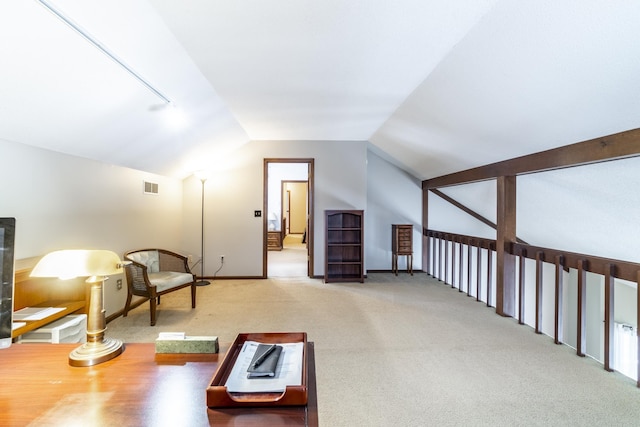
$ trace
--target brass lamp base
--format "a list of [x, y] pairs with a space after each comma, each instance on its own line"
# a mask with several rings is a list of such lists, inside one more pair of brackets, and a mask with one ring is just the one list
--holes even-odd
[[72, 351], [69, 355], [69, 365], [77, 367], [87, 367], [102, 363], [115, 358], [123, 352], [123, 345], [122, 341], [115, 339], [105, 338], [99, 342], [88, 342]]

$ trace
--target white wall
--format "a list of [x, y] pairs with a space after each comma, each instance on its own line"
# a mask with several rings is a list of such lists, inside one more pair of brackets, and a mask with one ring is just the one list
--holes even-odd
[[[265, 158], [315, 158], [315, 210], [314, 275], [324, 274], [324, 210], [329, 209], [367, 209], [367, 189], [366, 142], [306, 141], [253, 141], [240, 148], [229, 159], [211, 159], [210, 176], [205, 187], [205, 276], [216, 275], [220, 277], [261, 277], [263, 267], [263, 218], [254, 218], [254, 210], [263, 210], [263, 166]], [[184, 218], [188, 228], [185, 234], [185, 248], [193, 254], [200, 254], [200, 182], [193, 178], [184, 179]], [[220, 254], [225, 256], [224, 266], [220, 270]]]
[[[127, 250], [145, 247], [162, 247], [191, 256], [195, 262], [200, 254], [201, 197], [202, 183], [193, 176], [182, 181], [1, 140], [0, 155], [3, 161], [0, 177], [5, 184], [0, 195], [0, 215], [17, 217], [16, 259], [38, 257], [57, 249], [86, 248], [110, 249], [121, 255]], [[212, 159], [209, 177], [205, 184], [205, 275], [213, 275], [220, 266], [219, 255], [225, 255], [225, 263], [218, 276], [262, 276], [262, 218], [254, 218], [254, 211], [263, 209], [263, 158], [315, 158], [315, 254], [314, 275], [321, 276], [324, 272], [324, 210], [329, 209], [365, 209], [365, 266], [372, 269], [390, 269], [390, 223], [411, 223], [415, 225], [415, 268], [420, 268], [420, 239], [421, 194], [418, 182], [381, 158], [368, 152], [366, 142], [297, 141], [254, 141], [241, 148], [230, 159]], [[124, 306], [127, 290], [116, 291], [114, 275], [105, 288], [105, 303], [108, 316]], [[160, 195], [143, 195], [143, 180], [159, 183]]]
[[[182, 250], [182, 183], [177, 180], [32, 147], [0, 140], [0, 156], [2, 163], [0, 170], [0, 179], [3, 184], [0, 194], [0, 216], [16, 217], [16, 260], [41, 256], [53, 250], [80, 248], [110, 249], [120, 255], [127, 250], [149, 246], [159, 246], [175, 250]], [[126, 297], [126, 287], [119, 291], [115, 290], [115, 282], [119, 277], [114, 276], [107, 284], [105, 292], [105, 304], [108, 315], [122, 308]], [[160, 195], [154, 196], [143, 195], [143, 179], [159, 183]]]
[[283, 215], [281, 203], [282, 201], [282, 181], [286, 180], [305, 181], [308, 179], [308, 171], [309, 167], [307, 163], [270, 163], [268, 174], [268, 208], [267, 215], [275, 215], [276, 228], [274, 229], [279, 231], [281, 228]]
[[[367, 205], [365, 213], [365, 253], [367, 270], [391, 270], [391, 224], [413, 224], [413, 269], [417, 270], [422, 268], [422, 198], [421, 181], [400, 169], [370, 150], [368, 154], [367, 171]], [[406, 269], [406, 257], [400, 257], [398, 265], [399, 269]]]

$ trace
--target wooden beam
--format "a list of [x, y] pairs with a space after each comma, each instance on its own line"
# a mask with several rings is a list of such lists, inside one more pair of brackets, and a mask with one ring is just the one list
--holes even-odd
[[545, 255], [547, 259], [551, 260], [560, 255], [564, 257], [564, 268], [578, 268], [580, 262], [585, 259], [589, 260], [588, 267], [590, 272], [598, 274], [605, 275], [610, 272], [610, 265], [615, 265], [615, 270], [616, 278], [631, 281], [635, 281], [638, 273], [640, 264], [631, 262], [607, 258], [593, 256], [586, 254], [576, 253], [554, 249], [515, 243], [510, 250], [512, 254], [535, 258], [533, 254], [541, 253]]
[[431, 192], [440, 197], [446, 201], [460, 209], [474, 218], [487, 225], [495, 230], [497, 227], [497, 225], [478, 213], [468, 208], [464, 205], [458, 202], [454, 199], [436, 189], [430, 189]]
[[507, 251], [516, 240], [516, 176], [504, 176], [497, 179], [497, 222], [496, 255], [496, 311], [499, 315], [511, 317], [515, 315], [516, 279], [516, 257]]
[[423, 269], [425, 269], [427, 273], [433, 276], [433, 272], [430, 268], [429, 262], [431, 249], [429, 237], [426, 232], [429, 228], [428, 213], [428, 192], [423, 191], [422, 198], [422, 237], [421, 241], [422, 245], [422, 263]]
[[[488, 219], [455, 200], [447, 195], [436, 189], [430, 189], [428, 190], [437, 195], [446, 201], [460, 209], [471, 216], [476, 219], [495, 230], [497, 230], [497, 225]], [[518, 243], [527, 244], [527, 243], [516, 236], [516, 240]], [[425, 191], [422, 198], [427, 192]]]
[[423, 189], [430, 189], [494, 179], [500, 176], [520, 175], [600, 162], [626, 158], [640, 156], [640, 129], [634, 129], [565, 146], [507, 160], [442, 176], [424, 181], [422, 185]]

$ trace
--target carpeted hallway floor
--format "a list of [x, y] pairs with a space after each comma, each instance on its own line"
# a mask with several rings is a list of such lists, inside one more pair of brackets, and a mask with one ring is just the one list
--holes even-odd
[[307, 267], [307, 251], [306, 244], [302, 242], [303, 234], [288, 234], [283, 241], [283, 249], [279, 251], [268, 251], [267, 256], [268, 261], [267, 268], [267, 276], [271, 278], [276, 277], [304, 277], [308, 276]]
[[474, 426], [505, 425], [640, 426], [640, 392], [633, 381], [616, 373], [605, 372], [602, 365], [591, 359], [577, 357], [570, 347], [554, 345], [550, 337], [535, 334], [531, 328], [518, 325], [515, 320], [498, 316], [493, 309], [421, 273], [410, 275], [370, 274], [364, 284], [325, 284], [321, 280], [302, 278], [279, 278], [263, 280], [215, 280], [211, 285], [198, 288], [198, 308], [190, 309], [189, 290], [163, 295], [156, 327], [149, 327], [148, 303], [138, 307], [125, 318], [118, 318], [108, 324], [108, 335], [129, 342], [153, 342], [160, 331], [183, 331], [190, 335], [217, 335], [221, 343], [230, 343], [240, 332], [283, 331], [306, 331], [310, 341], [315, 341], [319, 416], [320, 424], [326, 426]]

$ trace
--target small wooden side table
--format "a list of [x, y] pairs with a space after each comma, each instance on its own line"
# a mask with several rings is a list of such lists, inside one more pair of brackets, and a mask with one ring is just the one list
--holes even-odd
[[398, 275], [398, 256], [407, 256], [407, 271], [413, 276], [413, 246], [412, 242], [413, 226], [409, 224], [392, 224], [392, 270], [395, 275]]

